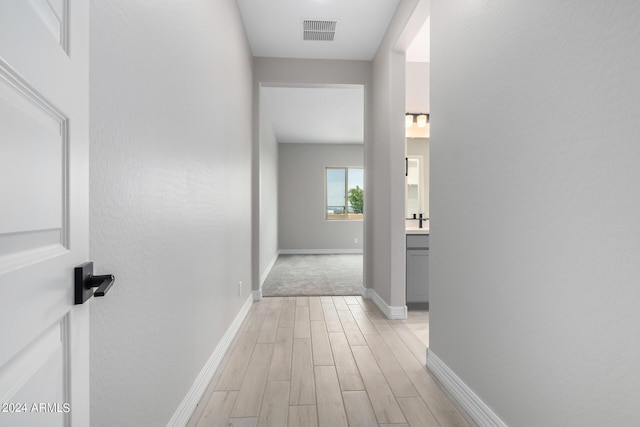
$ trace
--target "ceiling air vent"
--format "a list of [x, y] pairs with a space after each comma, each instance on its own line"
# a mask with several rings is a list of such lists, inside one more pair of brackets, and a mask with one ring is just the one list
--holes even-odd
[[333, 41], [334, 39], [337, 21], [323, 20], [303, 20], [303, 40], [326, 41]]

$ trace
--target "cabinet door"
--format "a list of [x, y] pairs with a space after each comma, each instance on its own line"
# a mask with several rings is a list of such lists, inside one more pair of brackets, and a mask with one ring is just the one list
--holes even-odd
[[428, 290], [429, 258], [429, 250], [419, 250], [411, 249], [407, 251], [407, 271], [406, 278], [407, 282], [406, 303], [423, 303], [429, 301]]

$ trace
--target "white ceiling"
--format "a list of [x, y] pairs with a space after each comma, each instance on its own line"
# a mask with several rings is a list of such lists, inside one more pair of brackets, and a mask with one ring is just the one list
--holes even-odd
[[[400, 0], [237, 0], [253, 55], [259, 57], [364, 60], [372, 60], [394, 14]], [[364, 95], [362, 87], [323, 88], [263, 87], [261, 91], [261, 117], [271, 121], [278, 141], [284, 143], [364, 143]], [[302, 41], [302, 20], [338, 20], [334, 41]], [[427, 21], [406, 53], [409, 61], [429, 62], [429, 21]], [[418, 110], [427, 111], [429, 107]]]
[[[372, 60], [400, 0], [237, 0], [253, 55], [260, 57], [336, 59]], [[302, 23], [304, 19], [317, 20], [338, 20], [334, 41], [302, 41]]]
[[302, 88], [288, 87], [262, 87], [261, 92], [261, 119], [270, 120], [279, 143], [364, 143], [364, 89], [360, 86], [339, 88], [333, 87]]

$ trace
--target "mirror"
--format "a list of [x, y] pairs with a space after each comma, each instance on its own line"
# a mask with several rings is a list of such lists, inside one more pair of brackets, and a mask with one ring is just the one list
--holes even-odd
[[406, 182], [406, 211], [407, 217], [413, 217], [413, 214], [423, 213], [422, 200], [423, 187], [421, 184], [421, 166], [423, 162], [421, 158], [423, 156], [416, 156], [408, 155], [407, 173]]
[[417, 218], [421, 212], [424, 218], [429, 218], [429, 138], [406, 138], [407, 166], [407, 172], [405, 188], [405, 215], [407, 219], [412, 219], [415, 213]]

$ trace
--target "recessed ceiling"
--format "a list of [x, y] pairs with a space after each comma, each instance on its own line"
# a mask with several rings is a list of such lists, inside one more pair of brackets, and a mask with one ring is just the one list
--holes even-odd
[[[237, 0], [253, 55], [260, 57], [333, 59], [372, 60], [375, 54], [398, 4], [398, 0]], [[303, 40], [303, 20], [337, 21], [335, 35], [332, 41], [322, 40]]]
[[261, 87], [261, 120], [270, 120], [275, 133], [277, 141], [281, 143], [357, 143], [362, 144], [364, 140], [364, 90], [362, 86], [330, 87], [299, 88], [295, 87]]

